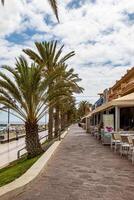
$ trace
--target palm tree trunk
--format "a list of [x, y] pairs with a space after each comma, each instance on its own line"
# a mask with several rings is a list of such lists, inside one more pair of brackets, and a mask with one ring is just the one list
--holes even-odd
[[65, 113], [61, 113], [61, 130], [64, 130], [65, 128], [65, 122], [66, 124], [65, 119]]
[[38, 129], [38, 124], [35, 122], [29, 122], [29, 121], [25, 123], [26, 135], [26, 139], [25, 137], [26, 143], [26, 148], [28, 153], [28, 157], [34, 157], [41, 154], [42, 152], [43, 154], [43, 150], [42, 148], [39, 140]]
[[70, 114], [68, 113], [66, 113], [66, 126], [68, 126], [70, 122]]
[[53, 136], [53, 107], [49, 107], [49, 116], [48, 129], [48, 139], [51, 140], [52, 140]]
[[64, 117], [65, 125], [65, 129], [67, 127], [69, 123], [68, 122], [69, 118], [68, 120], [68, 115], [69, 114], [65, 113]]
[[60, 115], [59, 114], [60, 110], [59, 112], [59, 107], [57, 104], [55, 108], [56, 109], [55, 118], [55, 137], [58, 137], [59, 133], [60, 123]]

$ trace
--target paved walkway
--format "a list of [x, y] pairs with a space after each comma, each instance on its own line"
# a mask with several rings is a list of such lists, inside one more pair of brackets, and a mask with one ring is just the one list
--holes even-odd
[[134, 168], [128, 160], [122, 159], [117, 155], [112, 152], [109, 147], [103, 146], [99, 143], [91, 136], [87, 134], [80, 128], [75, 125], [72, 126], [68, 135], [67, 135], [55, 154], [49, 162], [47, 168], [43, 170], [41, 174], [31, 183], [24, 187], [8, 194], [0, 198], [0, 200], [134, 200]]
[[[2, 144], [0, 144], [0, 168], [1, 168], [7, 165], [11, 162], [17, 159], [17, 156], [18, 150], [23, 149], [21, 148], [25, 147], [25, 137], [21, 138], [19, 140], [15, 140], [11, 142]], [[47, 132], [49, 131], [41, 131], [43, 132], [39, 132], [39, 137], [41, 138], [49, 133]], [[24, 155], [22, 154], [26, 153], [26, 152], [25, 148], [22, 152], [21, 150], [21, 155]], [[45, 138], [40, 141], [43, 142], [47, 139]]]

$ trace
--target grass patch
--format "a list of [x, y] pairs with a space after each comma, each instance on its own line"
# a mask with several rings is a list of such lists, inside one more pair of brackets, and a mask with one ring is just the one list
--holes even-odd
[[35, 157], [30, 159], [27, 159], [27, 157], [22, 158], [11, 163], [11, 164], [4, 168], [0, 169], [0, 186], [2, 186], [11, 182], [22, 175], [23, 174], [37, 161], [40, 156]]
[[[38, 156], [30, 159], [27, 158], [25, 154], [23, 157], [18, 160], [14, 161], [8, 165], [8, 166], [1, 169], [0, 170], [0, 187], [9, 183], [20, 177], [22, 175], [38, 160], [41, 155]], [[47, 140], [43, 142], [42, 147], [44, 149], [44, 153], [58, 138], [55, 138], [51, 141]]]

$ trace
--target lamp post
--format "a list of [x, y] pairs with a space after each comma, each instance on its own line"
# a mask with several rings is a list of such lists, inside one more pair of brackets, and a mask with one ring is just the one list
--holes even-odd
[[10, 130], [10, 108], [8, 108], [8, 122], [7, 135], [7, 139], [9, 143], [10, 139], [9, 137], [10, 135], [9, 136]]
[[47, 130], [47, 110], [45, 113], [45, 130]]
[[[8, 106], [7, 110], [8, 108], [8, 121], [7, 134], [7, 139], [9, 144], [10, 140], [10, 108]], [[17, 102], [13, 99], [10, 100], [14, 102], [13, 103]]]

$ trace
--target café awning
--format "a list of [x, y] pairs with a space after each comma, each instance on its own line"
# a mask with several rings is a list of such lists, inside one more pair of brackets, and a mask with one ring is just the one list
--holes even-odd
[[117, 99], [115, 99], [107, 103], [103, 104], [103, 105], [98, 107], [94, 110], [88, 115], [85, 117], [91, 117], [92, 115], [97, 113], [108, 109], [116, 106], [121, 107], [129, 107], [134, 106], [134, 93], [133, 93], [126, 95]]

